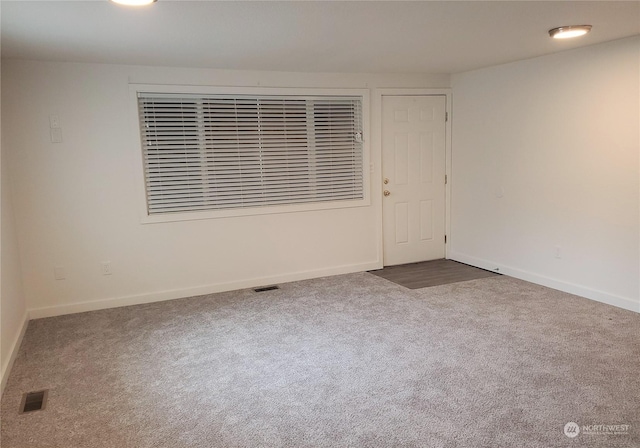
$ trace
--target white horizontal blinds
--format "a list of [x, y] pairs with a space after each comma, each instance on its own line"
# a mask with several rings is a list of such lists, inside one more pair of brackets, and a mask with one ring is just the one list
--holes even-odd
[[359, 100], [349, 99], [337, 100], [333, 99], [321, 100], [314, 101], [313, 106], [314, 110], [316, 178], [316, 197], [328, 200], [345, 199], [363, 199], [363, 159], [361, 138], [362, 134], [361, 123], [361, 108]]
[[206, 140], [205, 152], [207, 160], [208, 184], [211, 189], [213, 203], [210, 208], [248, 207], [253, 206], [306, 202], [309, 186], [309, 150], [307, 138], [306, 105], [305, 100], [270, 98], [216, 98], [204, 100], [204, 133]]
[[201, 96], [145, 93], [139, 95], [148, 213], [150, 214], [357, 199], [363, 199], [362, 145], [356, 135], [361, 135], [361, 99], [357, 97], [235, 96]]
[[148, 210], [149, 214], [175, 210], [188, 209], [201, 203], [205, 196], [205, 174], [201, 150], [199, 108], [198, 102], [192, 99], [164, 97], [155, 99], [149, 98], [139, 100], [143, 146], [143, 152]]

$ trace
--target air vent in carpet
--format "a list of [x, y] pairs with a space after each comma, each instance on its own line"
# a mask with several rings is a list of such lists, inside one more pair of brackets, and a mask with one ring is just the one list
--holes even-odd
[[20, 408], [20, 413], [24, 413], [42, 410], [45, 408], [48, 394], [48, 390], [42, 390], [40, 391], [30, 392], [23, 394], [22, 402]]
[[272, 286], [268, 286], [257, 288], [254, 289], [255, 292], [262, 292], [274, 290], [278, 290], [279, 288], [278, 286], [274, 285]]

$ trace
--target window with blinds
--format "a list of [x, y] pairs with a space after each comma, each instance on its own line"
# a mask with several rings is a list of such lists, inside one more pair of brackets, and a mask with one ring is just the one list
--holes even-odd
[[362, 98], [357, 96], [284, 96], [212, 95], [137, 93], [142, 143], [142, 153], [148, 215], [335, 201], [364, 199], [362, 124]]

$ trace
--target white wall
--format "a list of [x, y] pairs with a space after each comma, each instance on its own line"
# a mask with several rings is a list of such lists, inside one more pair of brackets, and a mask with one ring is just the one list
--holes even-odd
[[1, 331], [0, 358], [1, 374], [0, 393], [4, 388], [9, 371], [27, 323], [27, 312], [23, 293], [19, 254], [10, 194], [9, 173], [3, 160], [1, 166], [1, 219], [0, 226], [1, 230], [0, 247], [0, 325]]
[[[5, 140], [11, 150], [8, 159], [12, 175], [13, 197], [21, 252], [24, 290], [31, 318], [183, 296], [381, 267], [379, 199], [368, 207], [184, 222], [140, 224], [133, 171], [137, 148], [131, 135], [137, 125], [130, 109], [128, 83], [162, 83], [192, 85], [357, 88], [394, 87], [448, 87], [449, 76], [261, 73], [4, 60], [3, 65], [2, 105]], [[64, 143], [50, 143], [49, 116], [53, 113], [60, 117]], [[379, 148], [374, 141], [379, 132], [372, 128], [372, 160], [379, 161]], [[113, 275], [102, 276], [100, 262], [111, 261]], [[66, 280], [54, 280], [54, 266], [65, 267]], [[379, 191], [379, 162], [372, 176], [372, 189]]]
[[14, 223], [14, 218], [10, 192], [9, 170], [5, 158], [7, 145], [3, 144], [0, 153], [1, 181], [0, 214], [1, 218], [0, 223], [0, 371], [0, 396], [8, 378], [8, 373], [12, 364], [27, 323], [27, 314], [22, 287], [19, 253]]
[[[451, 232], [450, 257], [491, 269], [498, 268], [505, 273], [640, 312], [639, 271], [639, 220], [640, 38], [636, 37], [452, 76], [453, 122]], [[561, 258], [554, 257], [558, 246]]]

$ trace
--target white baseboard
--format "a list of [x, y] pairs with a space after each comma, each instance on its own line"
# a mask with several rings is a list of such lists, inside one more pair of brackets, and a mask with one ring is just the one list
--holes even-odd
[[633, 300], [594, 289], [544, 276], [527, 271], [514, 268], [487, 260], [474, 257], [454, 251], [450, 251], [447, 258], [491, 271], [493, 271], [526, 281], [569, 293], [628, 310], [640, 313], [640, 301]]
[[22, 317], [20, 329], [15, 336], [10, 349], [10, 354], [6, 362], [2, 366], [0, 384], [0, 397], [2, 396], [12, 367], [15, 361], [29, 322], [29, 314], [26, 310]]
[[337, 267], [268, 277], [256, 278], [233, 282], [206, 285], [181, 289], [159, 291], [122, 297], [103, 299], [29, 309], [29, 315], [31, 319], [43, 318], [89, 311], [162, 301], [242, 289], [268, 285], [350, 273], [367, 271], [382, 268], [382, 262], [371, 262], [362, 264], [341, 266]]

